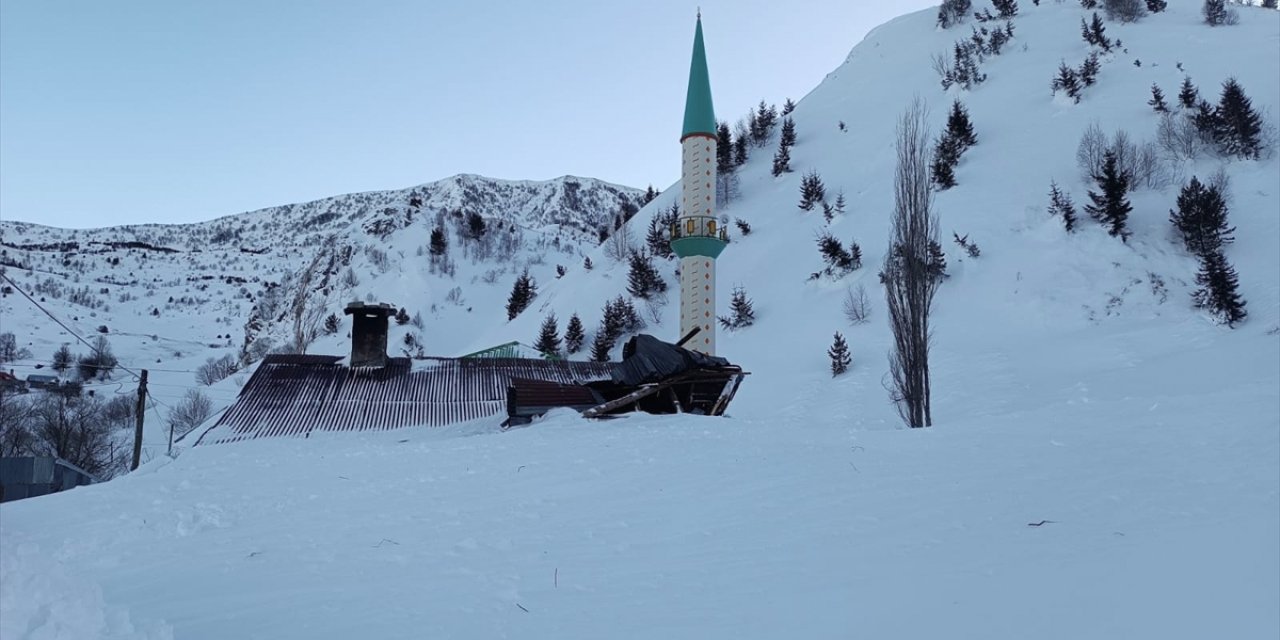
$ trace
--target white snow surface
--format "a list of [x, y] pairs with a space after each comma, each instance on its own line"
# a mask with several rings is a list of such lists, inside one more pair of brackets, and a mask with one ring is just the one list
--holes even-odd
[[[990, 79], [974, 91], [942, 93], [928, 60], [970, 29], [937, 30], [932, 10], [905, 16], [876, 29], [797, 108], [791, 175], [768, 175], [776, 137], [742, 168], [742, 196], [723, 213], [752, 223], [751, 236], [736, 236], [719, 261], [721, 310], [733, 284], [745, 285], [758, 313], [755, 326], [719, 337], [720, 353], [752, 372], [725, 418], [636, 415], [598, 423], [559, 411], [525, 428], [502, 432], [493, 420], [446, 428], [270, 440], [192, 448], [109, 483], [0, 506], [0, 637], [5, 638], [843, 638], [1274, 638], [1280, 635], [1280, 174], [1275, 157], [1248, 162], [1207, 157], [1173, 166], [1179, 179], [1166, 188], [1135, 191], [1127, 245], [1085, 217], [1073, 236], [1044, 213], [1051, 178], [1083, 205], [1088, 200], [1073, 155], [1088, 123], [1151, 140], [1158, 122], [1145, 102], [1155, 81], [1172, 104], [1184, 70], [1212, 101], [1224, 79], [1235, 76], [1274, 128], [1280, 104], [1280, 12], [1238, 6], [1240, 25], [1212, 29], [1199, 23], [1198, 0], [1172, 0], [1168, 11], [1129, 25], [1108, 22], [1108, 34], [1124, 41], [1078, 106], [1052, 99], [1047, 85], [1060, 60], [1077, 65], [1086, 55], [1076, 2], [1022, 6], [1008, 50], [983, 66]], [[980, 138], [957, 167], [959, 186], [936, 197], [951, 273], [934, 304], [933, 429], [903, 430], [883, 388], [889, 337], [876, 271], [886, 249], [896, 117], [917, 94], [929, 102], [936, 131], [954, 95], [965, 100]], [[1230, 176], [1236, 242], [1227, 248], [1251, 315], [1235, 330], [1216, 325], [1189, 304], [1197, 264], [1173, 236], [1167, 218], [1181, 180], [1221, 168]], [[458, 353], [515, 339], [530, 343], [545, 312], [578, 313], [592, 330], [605, 300], [624, 291], [627, 271], [594, 250], [595, 268], [546, 282], [533, 308], [510, 323], [494, 303], [432, 335]], [[838, 281], [806, 279], [821, 267], [813, 239], [822, 215], [798, 211], [800, 176], [818, 169], [830, 197], [843, 188], [850, 210], [831, 225], [838, 238], [859, 240], [866, 266]], [[845, 289], [861, 282], [873, 301], [871, 323], [850, 327], [839, 312]], [[848, 375], [830, 378], [825, 351], [835, 330], [848, 337], [855, 361]], [[647, 330], [674, 339], [679, 319], [673, 302]], [[632, 221], [638, 231], [679, 193], [671, 188]], [[948, 240], [953, 230], [982, 246], [982, 256], [968, 259]]]

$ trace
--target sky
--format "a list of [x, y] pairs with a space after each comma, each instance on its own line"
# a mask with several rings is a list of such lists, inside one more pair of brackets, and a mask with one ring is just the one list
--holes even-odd
[[[521, 2], [409, 1], [135, 2], [0, 0], [0, 219], [81, 228], [140, 223], [183, 223], [350, 192], [403, 188], [466, 172], [508, 179], [548, 179], [564, 175], [588, 176], [634, 187], [668, 188], [679, 176], [679, 137], [697, 3], [667, 0], [633, 3], [587, 1]], [[845, 0], [701, 0], [716, 117], [734, 121], [762, 99], [780, 105], [788, 98], [798, 101], [840, 63], [869, 30], [893, 17], [936, 4], [928, 0], [869, 2]]]

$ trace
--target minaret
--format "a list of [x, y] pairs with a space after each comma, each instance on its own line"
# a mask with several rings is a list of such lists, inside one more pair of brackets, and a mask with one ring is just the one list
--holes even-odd
[[696, 26], [681, 140], [682, 154], [682, 192], [680, 216], [672, 232], [671, 247], [680, 260], [680, 337], [686, 335], [696, 327], [701, 331], [685, 347], [710, 355], [715, 355], [716, 336], [716, 260], [727, 244], [727, 238], [715, 215], [716, 194], [717, 124], [714, 115], [699, 12]]

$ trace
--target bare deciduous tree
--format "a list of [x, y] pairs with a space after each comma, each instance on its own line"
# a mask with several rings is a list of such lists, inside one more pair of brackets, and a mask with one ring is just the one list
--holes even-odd
[[168, 420], [173, 436], [181, 437], [197, 427], [212, 415], [212, 400], [197, 389], [189, 389], [183, 398], [169, 413]]
[[847, 320], [853, 325], [865, 324], [869, 320], [870, 310], [870, 302], [864, 286], [860, 284], [855, 288], [848, 288], [843, 302], [843, 311]]
[[931, 426], [929, 351], [931, 334], [930, 321], [932, 302], [940, 280], [930, 272], [930, 247], [939, 243], [938, 221], [932, 210], [932, 191], [930, 187], [927, 117], [927, 108], [918, 97], [901, 117], [896, 132], [897, 163], [894, 182], [895, 204], [892, 222], [890, 246], [881, 275], [885, 287], [888, 313], [895, 344], [890, 354], [890, 396], [904, 422], [912, 428]]

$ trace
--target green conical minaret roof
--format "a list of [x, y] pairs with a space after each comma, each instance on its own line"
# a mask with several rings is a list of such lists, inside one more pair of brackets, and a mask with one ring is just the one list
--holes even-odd
[[681, 140], [692, 134], [707, 134], [713, 136], [717, 133], [704, 46], [700, 14], [697, 21], [691, 64]]

